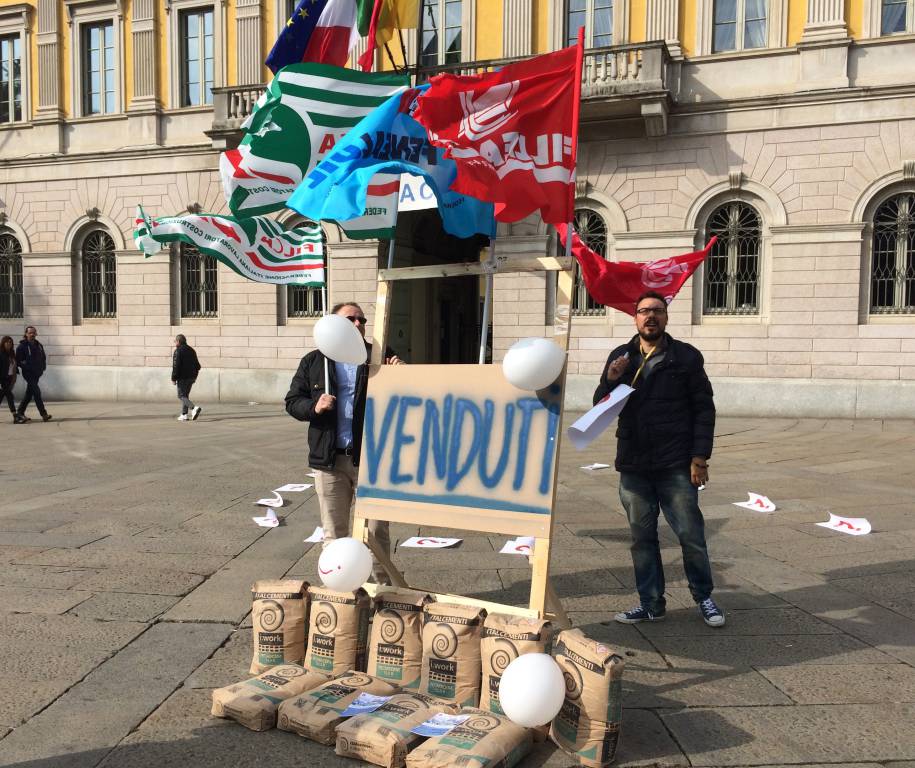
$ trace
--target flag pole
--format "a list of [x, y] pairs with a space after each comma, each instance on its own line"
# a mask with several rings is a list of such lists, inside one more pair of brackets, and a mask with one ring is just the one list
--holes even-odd
[[[329, 395], [332, 394], [330, 390], [329, 371], [329, 364], [327, 356], [322, 354], [324, 361], [324, 371], [325, 393]], [[327, 282], [326, 271], [325, 273], [325, 281], [322, 287], [322, 295], [323, 313], [326, 317], [328, 313], [327, 294]]]
[[580, 107], [583, 67], [584, 37], [584, 27], [582, 26], [578, 31], [576, 58], [576, 76], [574, 87], [572, 122], [572, 145], [575, 161], [571, 175], [570, 194], [570, 217], [567, 230], [565, 253], [567, 259], [571, 258], [572, 248], [574, 217], [575, 184], [577, 176], [577, 155], [579, 139], [579, 129]]
[[[485, 354], [488, 337], [488, 330], [490, 314], [490, 306], [492, 298], [493, 282], [493, 272], [488, 270], [486, 277], [481, 333], [481, 338], [479, 352], [478, 364], [485, 364]], [[490, 239], [489, 256], [488, 261], [490, 265], [495, 265], [495, 257], [496, 237], [494, 236]]]

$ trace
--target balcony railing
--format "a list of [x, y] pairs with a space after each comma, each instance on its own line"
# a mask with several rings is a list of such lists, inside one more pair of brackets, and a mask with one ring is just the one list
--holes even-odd
[[[625, 101], [627, 97], [666, 97], [668, 90], [668, 64], [670, 57], [664, 41], [652, 42], [590, 49], [586, 51], [583, 65], [582, 98], [585, 103]], [[225, 141], [233, 134], [237, 134], [244, 119], [249, 115], [265, 86], [260, 84], [214, 88], [214, 117], [212, 129], [208, 133], [213, 139]], [[417, 67], [412, 70], [416, 82], [425, 82], [434, 75], [443, 73], [468, 74], [488, 72], [521, 59], [519, 57], [467, 62], [431, 67]]]

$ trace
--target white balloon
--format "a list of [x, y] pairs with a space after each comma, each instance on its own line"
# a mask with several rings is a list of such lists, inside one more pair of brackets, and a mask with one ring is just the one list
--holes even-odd
[[316, 346], [329, 359], [338, 362], [354, 364], [361, 364], [366, 362], [367, 352], [364, 339], [354, 324], [341, 315], [333, 314], [328, 314], [321, 317], [314, 326], [313, 334]]
[[320, 555], [318, 565], [319, 575], [324, 585], [330, 589], [345, 592], [353, 592], [364, 584], [372, 572], [373, 560], [369, 549], [361, 542], [349, 537], [332, 540]]
[[561, 373], [565, 360], [565, 353], [556, 343], [544, 338], [526, 338], [518, 341], [510, 347], [503, 360], [503, 373], [509, 382], [520, 389], [537, 391], [546, 387], [553, 383]]
[[502, 675], [499, 686], [499, 702], [506, 716], [517, 724], [526, 727], [535, 727], [548, 723], [559, 713], [565, 698], [566, 688], [562, 670], [549, 654], [530, 653], [519, 656], [510, 663]]

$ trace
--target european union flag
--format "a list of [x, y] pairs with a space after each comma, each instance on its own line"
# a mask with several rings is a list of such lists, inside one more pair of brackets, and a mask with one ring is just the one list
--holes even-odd
[[275, 74], [281, 68], [291, 64], [302, 62], [306, 50], [319, 20], [329, 0], [299, 0], [292, 15], [279, 35], [265, 62], [267, 67]]

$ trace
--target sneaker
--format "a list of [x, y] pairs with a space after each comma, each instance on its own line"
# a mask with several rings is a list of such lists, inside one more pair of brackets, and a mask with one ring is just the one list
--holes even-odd
[[722, 627], [725, 623], [725, 617], [723, 613], [710, 597], [698, 603], [699, 610], [702, 617], [706, 624], [712, 627]]
[[53, 419], [52, 415], [46, 413], [41, 416], [43, 422], [47, 422]]
[[13, 415], [13, 423], [15, 424], [19, 424], [24, 423], [24, 417], [17, 413], [18, 412], [13, 412], [12, 417]]
[[191, 420], [196, 420], [199, 416], [202, 410], [201, 406], [195, 406], [191, 412]]
[[15, 418], [16, 423], [23, 424], [27, 423], [31, 421], [31, 419], [23, 414], [17, 414], [16, 420]]
[[665, 611], [653, 612], [644, 606], [640, 605], [628, 611], [617, 613], [614, 617], [615, 621], [625, 624], [634, 624], [646, 621], [652, 622], [664, 620], [665, 615]]
[[182, 414], [176, 419], [179, 421], [188, 421], [190, 417], [186, 414]]

